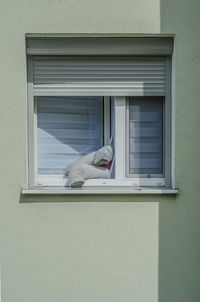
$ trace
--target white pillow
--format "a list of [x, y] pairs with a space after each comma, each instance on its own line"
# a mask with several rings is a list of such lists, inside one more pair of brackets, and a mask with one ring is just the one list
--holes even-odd
[[68, 176], [67, 186], [76, 187], [81, 187], [86, 179], [95, 179], [102, 178], [104, 179], [109, 177], [109, 169], [102, 167], [97, 167], [91, 164], [93, 160], [94, 154], [96, 152], [92, 152], [75, 161], [67, 167], [66, 175]]
[[73, 167], [83, 163], [92, 164], [93, 162], [93, 160], [95, 152], [92, 152], [88, 154], [83, 156], [80, 158], [74, 161], [70, 164], [67, 167], [66, 171], [66, 175], [68, 175], [69, 169], [70, 171]]
[[106, 145], [95, 152], [93, 160], [93, 164], [97, 166], [101, 166], [110, 162], [111, 160], [112, 162], [113, 156], [113, 150], [111, 146], [110, 145]]

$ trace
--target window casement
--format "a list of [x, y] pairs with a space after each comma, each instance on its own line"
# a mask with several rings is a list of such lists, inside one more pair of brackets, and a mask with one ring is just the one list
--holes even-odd
[[93, 186], [170, 187], [172, 170], [171, 157], [172, 108], [171, 103], [171, 68], [172, 38], [90, 38], [27, 38], [28, 79], [28, 138], [29, 158], [28, 162], [29, 178], [29, 187], [42, 186], [65, 186], [67, 182], [65, 171], [68, 164], [74, 160], [107, 144], [113, 138], [115, 154], [112, 170], [109, 179], [89, 179], [85, 182], [84, 187]]

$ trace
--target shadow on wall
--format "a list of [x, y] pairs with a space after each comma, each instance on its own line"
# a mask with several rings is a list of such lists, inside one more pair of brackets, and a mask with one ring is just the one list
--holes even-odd
[[[101, 194], [94, 194], [72, 195], [69, 194], [65, 195], [52, 194], [44, 195], [30, 195], [26, 195], [20, 194], [20, 203], [41, 203], [62, 202], [72, 203], [77, 202], [110, 202], [127, 202], [139, 202], [143, 203], [152, 202], [160, 202], [161, 200], [165, 202], [165, 201], [169, 200], [169, 196], [167, 195], [154, 195], [148, 194], [148, 199], [146, 195], [135, 194], [131, 196], [129, 195], [117, 194], [113, 195]], [[175, 195], [170, 195], [170, 202], [174, 203], [176, 200], [177, 196]]]

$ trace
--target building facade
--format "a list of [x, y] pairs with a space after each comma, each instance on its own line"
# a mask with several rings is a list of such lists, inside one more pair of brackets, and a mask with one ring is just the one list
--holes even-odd
[[[99, 301], [174, 302], [199, 301], [200, 262], [199, 223], [200, 208], [199, 197], [199, 121], [200, 103], [198, 99], [200, 93], [199, 76], [200, 72], [199, 53], [200, 44], [199, 5], [198, 1], [162, 0], [122, 1], [112, 0], [99, 2], [95, 0], [75, 1], [62, 0], [28, 1], [2, 1], [0, 5], [1, 11], [0, 29], [1, 33], [1, 67], [0, 71], [1, 87], [0, 114], [1, 126], [1, 195], [0, 209], [1, 257], [1, 302], [50, 301]], [[177, 194], [117, 194], [49, 195], [23, 195], [21, 190], [27, 187], [27, 156], [27, 113], [26, 34], [78, 35], [131, 35], [136, 36], [167, 35], [174, 36], [173, 66], [174, 70], [173, 88], [174, 110], [174, 181], [179, 190]]]

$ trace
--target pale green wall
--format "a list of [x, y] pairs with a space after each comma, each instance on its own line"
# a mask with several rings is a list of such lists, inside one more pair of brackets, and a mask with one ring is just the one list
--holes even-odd
[[[40, 198], [35, 199], [36, 203], [19, 203], [21, 185], [25, 185], [26, 137], [26, 94], [25, 71], [25, 33], [32, 32], [57, 33], [118, 32], [159, 32], [160, 21], [159, 0], [127, 0], [123, 1], [115, 0], [82, 0], [64, 1], [60, 0], [32, 1], [8, 1], [2, 0], [0, 6], [1, 55], [0, 74], [1, 92], [0, 96], [1, 144], [0, 166], [1, 200], [0, 218], [1, 248], [2, 302], [109, 302], [122, 302], [126, 301], [147, 302], [156, 302], [158, 293], [158, 200], [133, 197], [81, 197], [77, 198], [63, 197], [61, 203], [47, 203], [48, 199]], [[55, 197], [54, 201], [60, 200]]]
[[160, 276], [159, 288], [160, 294], [160, 302], [200, 302], [200, 137], [199, 133], [200, 127], [200, 1], [196, 0], [161, 0], [161, 32], [172, 32], [176, 34], [175, 41], [175, 49], [176, 57], [175, 70], [176, 74], [175, 83], [176, 130], [176, 182], [180, 189], [180, 193], [174, 203], [169, 200], [163, 200], [160, 204], [160, 213], [159, 217], [160, 223], [159, 233], [160, 243], [160, 266], [159, 270]]
[[[191, 6], [184, 1], [161, 1], [161, 30], [167, 32], [177, 32], [176, 85], [176, 109], [177, 113], [176, 144], [176, 177], [182, 193], [176, 198], [152, 196], [145, 197], [129, 196], [108, 197], [104, 196], [77, 197], [29, 198], [26, 203], [19, 203], [21, 187], [26, 183], [26, 106], [25, 63], [25, 33], [86, 33], [90, 32], [97, 33], [158, 33], [160, 29], [160, 4], [158, 0], [84, 0], [7, 1], [2, 0], [0, 4], [0, 35], [1, 39], [0, 56], [0, 119], [1, 123], [0, 134], [1, 138], [0, 159], [1, 172], [0, 177], [1, 189], [0, 214], [2, 302], [53, 302], [57, 301], [90, 302], [119, 302], [158, 302], [158, 234], [160, 230], [160, 302], [199, 301], [200, 297], [197, 287], [199, 279], [198, 271], [199, 235], [198, 174], [197, 166], [198, 150], [194, 143], [199, 133], [194, 134], [198, 125], [199, 103], [197, 99], [199, 92], [195, 77], [198, 73], [198, 48], [196, 36], [192, 32], [199, 28], [194, 0], [190, 1]], [[160, 218], [158, 211], [160, 201]], [[180, 16], [180, 24], [176, 17]]]

